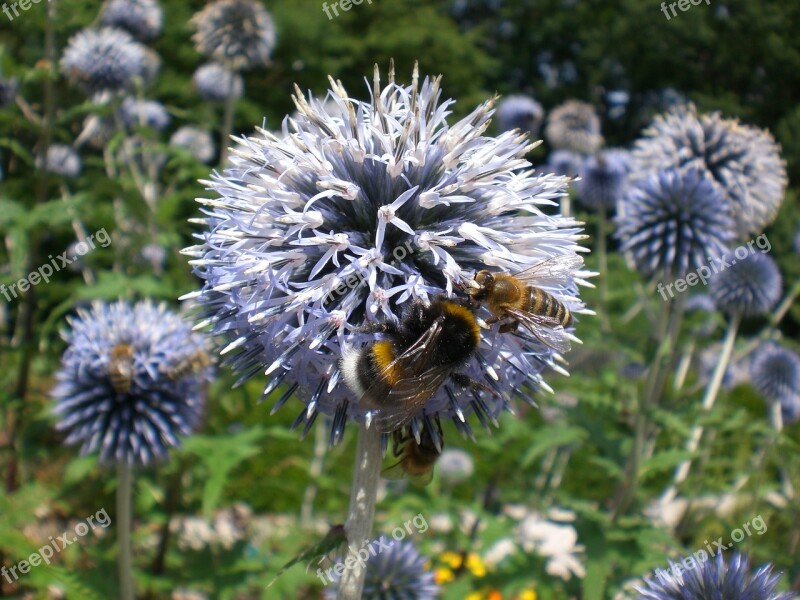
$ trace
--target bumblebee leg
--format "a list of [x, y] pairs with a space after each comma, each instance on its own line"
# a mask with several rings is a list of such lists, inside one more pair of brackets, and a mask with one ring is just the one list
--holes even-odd
[[398, 328], [393, 322], [370, 322], [354, 329], [355, 332], [362, 333], [373, 333], [396, 334], [398, 333]]
[[491, 394], [497, 396], [497, 392], [490, 387], [467, 376], [467, 375], [460, 373], [454, 373], [450, 378], [458, 385], [464, 388], [469, 388], [478, 391], [483, 391]]

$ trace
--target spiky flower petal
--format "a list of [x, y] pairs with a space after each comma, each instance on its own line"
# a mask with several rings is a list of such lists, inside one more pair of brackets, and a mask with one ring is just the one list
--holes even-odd
[[186, 150], [199, 161], [203, 163], [208, 163], [215, 157], [215, 146], [212, 138], [209, 132], [193, 126], [184, 126], [176, 130], [170, 139], [170, 145], [182, 148]]
[[[636, 587], [640, 595], [638, 600], [794, 600], [797, 596], [791, 593], [776, 593], [775, 589], [781, 578], [781, 574], [773, 574], [773, 566], [769, 564], [762, 566], [752, 575], [747, 557], [736, 552], [727, 563], [721, 552], [713, 558], [698, 562], [691, 556], [694, 568], [684, 570], [680, 562], [671, 570], [672, 576], [663, 573], [658, 577], [646, 580], [645, 585]], [[680, 575], [675, 571], [681, 569]]]
[[77, 316], [69, 321], [71, 330], [64, 335], [68, 344], [52, 395], [56, 399], [55, 413], [59, 416], [58, 429], [69, 433], [65, 443], [81, 445], [82, 454], [98, 451], [103, 463], [117, 462], [144, 465], [165, 457], [168, 448], [179, 444], [178, 436], [190, 434], [201, 419], [206, 384], [210, 377], [208, 354], [203, 337], [192, 332], [190, 326], [163, 305], [142, 302], [132, 306], [122, 302], [112, 304], [96, 303], [88, 310], [79, 310]]
[[730, 266], [713, 276], [710, 282], [710, 290], [718, 308], [730, 314], [738, 313], [744, 316], [756, 316], [765, 314], [775, 306], [780, 298], [782, 290], [782, 278], [777, 265], [773, 259], [764, 254], [748, 254], [743, 258], [739, 258], [732, 254], [725, 256], [726, 262], [730, 262]]
[[513, 95], [502, 99], [497, 108], [496, 116], [499, 131], [503, 132], [518, 129], [523, 132], [527, 132], [532, 137], [538, 136], [544, 116], [543, 106], [531, 98], [523, 95]]
[[[428, 559], [420, 554], [411, 542], [390, 540], [383, 542], [390, 547], [369, 558], [366, 564], [366, 572], [362, 596], [362, 600], [433, 600], [439, 597], [440, 590], [434, 580], [434, 575], [426, 566]], [[338, 590], [338, 581], [325, 590], [325, 597], [331, 600], [335, 598]]]
[[646, 277], [663, 276], [668, 278], [681, 277], [707, 263], [710, 257], [723, 256], [733, 235], [733, 220], [729, 213], [729, 207], [712, 184], [694, 169], [683, 172], [671, 170], [652, 175], [645, 179], [633, 181], [618, 206], [616, 237], [620, 240], [622, 250], [627, 253], [640, 273]]
[[[333, 417], [331, 442], [340, 441], [346, 420], [366, 421], [366, 409], [340, 379], [338, 361], [344, 349], [376, 339], [355, 329], [372, 320], [396, 319], [406, 303], [453, 291], [477, 270], [487, 268], [516, 272], [559, 254], [574, 257], [583, 236], [573, 219], [545, 214], [565, 192], [565, 178], [534, 175], [524, 157], [530, 146], [525, 136], [508, 132], [496, 138], [484, 137], [493, 104], [489, 100], [452, 126], [446, 120], [451, 101], [440, 102], [440, 78], [426, 79], [420, 88], [416, 74], [410, 87], [391, 82], [381, 89], [376, 71], [371, 102], [357, 101], [333, 80], [330, 97], [337, 104], [336, 116], [329, 115], [323, 102], [296, 94], [297, 118], [284, 120], [283, 131], [277, 135], [264, 131], [241, 139], [227, 170], [206, 182], [214, 194], [200, 201], [206, 215], [201, 245], [186, 250], [206, 286], [196, 294], [206, 309], [215, 334], [224, 334], [230, 342], [223, 352], [244, 380], [264, 370], [271, 377], [266, 394], [285, 381], [289, 393], [277, 403], [281, 406], [295, 390], [306, 405], [295, 424], [308, 430], [320, 412]], [[553, 352], [528, 336], [501, 335], [495, 329], [483, 335], [477, 356], [464, 369], [465, 374], [491, 385], [499, 393], [518, 394], [523, 381], [542, 387], [541, 371], [551, 360]], [[474, 412], [483, 424], [490, 423], [506, 404], [499, 395], [476, 396], [446, 382], [413, 418], [411, 428], [418, 433], [421, 424], [435, 417], [450, 418], [464, 434], [472, 434], [465, 417]], [[541, 286], [566, 303], [573, 313], [582, 309], [577, 286], [582, 272], [574, 272], [560, 282], [542, 281]]]
[[759, 347], [751, 364], [751, 375], [753, 386], [770, 402], [786, 401], [800, 394], [800, 356], [793, 351], [773, 343], [767, 343]]
[[784, 196], [788, 181], [785, 163], [780, 156], [780, 147], [768, 131], [741, 124], [736, 119], [723, 119], [719, 113], [699, 114], [693, 104], [677, 108], [666, 115], [657, 117], [634, 147], [634, 177], [645, 177], [653, 172], [672, 168], [699, 170], [731, 205], [739, 237], [743, 239], [753, 233], [759, 233], [774, 220]]
[[196, 31], [193, 37], [198, 52], [217, 61], [230, 65], [236, 69], [245, 69], [268, 64], [276, 41], [276, 35], [273, 20], [263, 5], [255, 0], [217, 0], [210, 3], [191, 19]]
[[106, 26], [117, 27], [127, 31], [137, 38], [143, 40], [149, 40], [156, 37], [160, 33], [162, 26], [162, 11], [157, 0], [109, 0], [105, 5], [101, 13], [101, 23]]
[[193, 82], [201, 98], [213, 102], [225, 102], [230, 94], [234, 100], [240, 98], [244, 91], [244, 82], [240, 75], [218, 63], [211, 62], [200, 66], [196, 71], [193, 77]]
[[594, 154], [604, 142], [601, 133], [600, 120], [593, 106], [587, 103], [575, 100], [570, 100], [555, 108], [550, 113], [545, 131], [545, 138], [552, 148], [568, 150], [583, 154]]
[[134, 39], [125, 31], [109, 27], [105, 27], [98, 30], [90, 29], [83, 30], [71, 37], [65, 50], [61, 62], [62, 68], [67, 76], [89, 93], [124, 91], [132, 86], [136, 78], [143, 78], [146, 66], [146, 54], [145, 47]]
[[44, 165], [40, 164], [37, 166], [51, 173], [67, 177], [75, 177], [79, 175], [81, 171], [82, 165], [80, 157], [76, 151], [71, 147], [63, 144], [54, 144], [48, 147]]
[[589, 209], [606, 211], [613, 208], [623, 195], [627, 178], [628, 166], [625, 160], [626, 154], [615, 151], [604, 151], [586, 159], [581, 166], [579, 172], [580, 179], [576, 185], [579, 201]]

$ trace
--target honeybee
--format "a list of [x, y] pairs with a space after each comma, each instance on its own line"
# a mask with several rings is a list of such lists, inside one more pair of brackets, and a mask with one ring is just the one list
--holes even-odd
[[203, 350], [198, 350], [182, 360], [177, 364], [168, 368], [165, 372], [167, 377], [173, 381], [181, 379], [190, 374], [199, 374], [211, 364], [211, 360], [207, 352]]
[[478, 271], [472, 280], [465, 282], [468, 296], [475, 302], [486, 305], [493, 316], [487, 320], [487, 325], [503, 321], [499, 331], [503, 333], [514, 331], [521, 322], [537, 340], [561, 353], [570, 350], [569, 337], [565, 329], [573, 324], [573, 318], [568, 308], [551, 294], [536, 286], [532, 282], [564, 283], [572, 273], [583, 265], [583, 259], [577, 255], [560, 255], [541, 262], [514, 275], [499, 272], [495, 273], [485, 270]]
[[133, 353], [132, 347], [126, 343], [118, 343], [112, 349], [110, 353], [110, 358], [107, 369], [107, 373], [111, 382], [112, 386], [117, 393], [125, 393], [129, 391], [131, 386], [134, 374]]
[[[394, 457], [401, 457], [398, 462], [384, 470], [383, 476], [388, 479], [394, 479], [407, 478], [420, 485], [427, 485], [432, 480], [435, 464], [441, 454], [442, 448], [436, 444], [430, 431], [427, 426], [421, 430], [419, 444], [410, 433], [405, 433], [401, 430], [394, 431], [393, 438], [394, 445], [393, 450]], [[439, 432], [439, 439], [442, 439], [441, 428], [437, 425]]]
[[359, 404], [367, 407], [367, 427], [374, 423], [380, 432], [392, 432], [408, 424], [448, 378], [459, 386], [495, 393], [489, 387], [473, 380], [459, 371], [476, 351], [480, 342], [480, 328], [475, 315], [476, 306], [467, 299], [450, 299], [440, 296], [427, 305], [419, 299], [409, 305], [397, 324], [390, 322], [372, 324], [360, 330], [366, 332], [381, 332], [389, 338], [358, 349], [345, 349], [340, 365], [344, 381], [359, 399]]

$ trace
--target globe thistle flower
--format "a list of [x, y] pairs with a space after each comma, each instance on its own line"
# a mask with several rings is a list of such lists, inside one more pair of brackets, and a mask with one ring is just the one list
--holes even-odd
[[182, 148], [186, 150], [200, 162], [205, 163], [211, 162], [215, 155], [215, 146], [211, 136], [208, 132], [199, 128], [191, 126], [184, 126], [176, 130], [170, 139], [170, 145], [176, 147]]
[[618, 214], [615, 220], [618, 226], [615, 236], [621, 241], [621, 249], [629, 255], [638, 270], [646, 277], [661, 275], [669, 277], [681, 277], [707, 263], [709, 258], [723, 255], [733, 235], [733, 220], [728, 206], [713, 185], [696, 170], [681, 172], [672, 170], [658, 173], [643, 180], [633, 181], [618, 205]]
[[569, 150], [558, 150], [551, 153], [543, 171], [571, 177], [576, 177], [579, 173], [583, 160], [582, 155]]
[[503, 132], [515, 129], [526, 132], [532, 137], [538, 136], [544, 116], [544, 112], [542, 106], [532, 98], [522, 95], [514, 95], [504, 98], [498, 105], [496, 115], [499, 131]]
[[19, 86], [17, 78], [6, 78], [0, 77], [0, 109], [14, 101], [18, 92]]
[[552, 110], [544, 133], [548, 144], [554, 149], [570, 150], [582, 154], [594, 154], [604, 142], [601, 133], [600, 120], [593, 106], [587, 103], [575, 100], [570, 100]]
[[262, 4], [254, 0], [216, 0], [194, 15], [192, 19], [196, 32], [192, 38], [198, 52], [217, 61], [230, 65], [237, 70], [265, 65], [269, 63], [271, 53], [276, 43], [276, 35], [273, 20]]
[[441, 454], [437, 462], [441, 478], [451, 484], [458, 484], [468, 479], [474, 472], [474, 463], [471, 456], [463, 450], [459, 449], [445, 449]]
[[80, 174], [82, 166], [80, 157], [76, 151], [71, 147], [63, 144], [53, 144], [48, 147], [43, 165], [39, 160], [37, 166], [41, 169], [54, 174], [66, 177], [75, 177]]
[[152, 100], [141, 100], [131, 97], [127, 97], [122, 103], [120, 107], [120, 115], [125, 126], [130, 129], [134, 129], [139, 127], [143, 127], [159, 131], [163, 130], [169, 125], [170, 117], [165, 107], [160, 102]]
[[738, 235], [742, 239], [753, 233], [759, 233], [775, 219], [788, 183], [785, 163], [780, 156], [780, 147], [768, 131], [741, 124], [736, 120], [722, 118], [719, 113], [699, 114], [693, 104], [675, 109], [666, 115], [657, 117], [634, 147], [634, 177], [643, 177], [655, 171], [675, 168], [699, 170], [731, 205]]
[[225, 102], [230, 94], [235, 101], [242, 96], [244, 91], [244, 83], [242, 77], [237, 73], [218, 63], [207, 63], [198, 68], [193, 77], [193, 82], [201, 98], [213, 102]]
[[606, 151], [587, 158], [583, 163], [579, 171], [580, 179], [576, 185], [579, 200], [588, 208], [605, 211], [613, 208], [623, 195], [627, 177], [627, 166], [623, 153]]
[[782, 291], [782, 278], [776, 262], [765, 254], [747, 254], [744, 259], [735, 258], [732, 254], [723, 258], [731, 263], [729, 267], [712, 276], [710, 283], [710, 291], [718, 308], [730, 314], [740, 314], [744, 316], [758, 316], [768, 313], [779, 301]]
[[751, 363], [751, 379], [754, 387], [768, 402], [781, 402], [786, 401], [800, 394], [800, 356], [793, 351], [773, 343], [769, 343], [760, 346]]
[[100, 20], [102, 25], [124, 29], [140, 40], [149, 40], [154, 38], [160, 33], [162, 26], [162, 12], [161, 8], [156, 0], [109, 0], [105, 5], [101, 13]]
[[[440, 590], [434, 580], [434, 575], [426, 566], [428, 559], [420, 554], [410, 541], [389, 541], [389, 547], [369, 558], [366, 564], [366, 574], [362, 596], [362, 600], [398, 600], [402, 599], [431, 600], [439, 597]], [[334, 584], [325, 590], [325, 597], [331, 600], [335, 599], [338, 591], [338, 579]]]
[[178, 436], [190, 434], [200, 420], [204, 402], [206, 384], [210, 377], [208, 354], [203, 337], [192, 332], [190, 326], [163, 305], [144, 302], [131, 306], [122, 302], [112, 304], [96, 303], [88, 310], [79, 310], [76, 318], [68, 320], [72, 330], [64, 335], [68, 345], [56, 377], [58, 382], [52, 394], [56, 401], [55, 412], [60, 418], [57, 429], [69, 432], [65, 443], [80, 444], [82, 455], [98, 451], [102, 463], [120, 462], [132, 465], [146, 465], [165, 457], [169, 447], [179, 445]]
[[105, 27], [98, 30], [90, 29], [83, 30], [71, 37], [62, 57], [61, 64], [63, 70], [69, 78], [90, 93], [123, 91], [131, 87], [135, 79], [143, 77], [145, 67], [146, 55], [144, 46], [135, 40], [125, 31], [109, 27]]
[[775, 589], [782, 575], [773, 573], [773, 566], [768, 564], [758, 569], [755, 574], [751, 574], [748, 557], [735, 553], [727, 564], [722, 553], [718, 553], [714, 559], [709, 559], [699, 562], [694, 559], [694, 568], [682, 570], [680, 563], [671, 569], [673, 575], [666, 575], [662, 572], [659, 577], [646, 579], [644, 585], [638, 586], [639, 600], [793, 600], [797, 596], [791, 593], [776, 593]]
[[[285, 119], [279, 136], [260, 129], [260, 135], [242, 138], [231, 156], [229, 169], [206, 182], [214, 197], [198, 200], [204, 207], [202, 244], [185, 250], [205, 284], [202, 290], [189, 295], [205, 307], [213, 331], [231, 341], [221, 352], [244, 380], [263, 370], [270, 377], [265, 396], [285, 382], [288, 391], [275, 405], [280, 408], [294, 392], [306, 405], [294, 424], [308, 431], [320, 412], [332, 418], [331, 443], [339, 442], [347, 420], [365, 423], [368, 412], [340, 379], [338, 363], [343, 351], [375, 339], [357, 330], [368, 322], [397, 319], [405, 304], [449, 293], [485, 266], [516, 272], [556, 255], [576, 255], [582, 235], [574, 219], [544, 214], [565, 192], [565, 178], [533, 175], [524, 157], [529, 148], [526, 136], [509, 132], [493, 138], [483, 136], [491, 115], [492, 100], [482, 104], [467, 117], [449, 126], [446, 119], [451, 101], [440, 102], [440, 78], [426, 79], [420, 88], [416, 72], [411, 86], [395, 84], [392, 70], [388, 86], [380, 88], [377, 67], [371, 102], [353, 100], [339, 83], [332, 81], [331, 97], [338, 106], [337, 117], [330, 117], [321, 101], [295, 94], [298, 119]], [[552, 358], [552, 351], [525, 335], [500, 335], [494, 331], [483, 336], [476, 357], [462, 372], [477, 380], [488, 379], [499, 395], [519, 389], [525, 380], [535, 388], [544, 387], [540, 373]], [[418, 435], [422, 424], [436, 417], [450, 418], [465, 435], [473, 435], [465, 417], [474, 412], [485, 426], [506, 406], [501, 397], [468, 395], [447, 383], [414, 415], [409, 427]], [[582, 311], [577, 285], [587, 273], [578, 271], [564, 283], [541, 282], [574, 313]]]

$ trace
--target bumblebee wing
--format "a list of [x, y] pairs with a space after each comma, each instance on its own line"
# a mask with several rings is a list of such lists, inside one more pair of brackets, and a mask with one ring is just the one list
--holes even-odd
[[535, 284], [544, 282], [560, 284], [567, 283], [575, 271], [580, 269], [584, 263], [583, 258], [579, 255], [574, 254], [570, 255], [559, 255], [543, 261], [513, 275], [514, 277], [527, 283], [531, 283]]
[[408, 424], [417, 413], [423, 408], [426, 403], [438, 390], [453, 370], [447, 366], [440, 366], [427, 369], [418, 374], [402, 378], [393, 385], [386, 397], [385, 402], [370, 412], [371, 420], [380, 432], [388, 433], [396, 430]]
[[418, 486], [425, 486], [431, 482], [433, 478], [434, 472], [433, 465], [431, 468], [419, 473], [408, 473], [403, 459], [382, 471], [382, 475], [385, 479], [394, 480], [408, 479]]
[[503, 310], [506, 315], [523, 324], [535, 338], [547, 346], [559, 352], [569, 352], [571, 345], [566, 331], [556, 319], [522, 310], [515, 307], [507, 307]]

